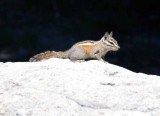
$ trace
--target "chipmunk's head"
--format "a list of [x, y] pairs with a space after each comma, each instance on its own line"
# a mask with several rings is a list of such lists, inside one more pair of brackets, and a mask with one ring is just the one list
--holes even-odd
[[111, 31], [110, 35], [107, 31], [104, 36], [103, 36], [101, 40], [103, 44], [104, 44], [109, 47], [108, 48], [108, 49], [114, 51], [116, 51], [120, 49], [120, 47], [115, 39], [112, 37], [113, 33]]

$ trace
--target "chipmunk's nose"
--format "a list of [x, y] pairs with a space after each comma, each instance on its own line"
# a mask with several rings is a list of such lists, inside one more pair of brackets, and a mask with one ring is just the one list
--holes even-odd
[[120, 49], [120, 46], [118, 45], [115, 46], [117, 47], [115, 48]]

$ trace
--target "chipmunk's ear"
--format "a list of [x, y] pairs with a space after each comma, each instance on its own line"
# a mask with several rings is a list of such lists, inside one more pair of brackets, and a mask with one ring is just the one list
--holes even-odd
[[112, 37], [113, 36], [113, 32], [110, 32], [110, 34], [108, 34]]
[[108, 37], [109, 33], [107, 31], [104, 36], [107, 37]]
[[103, 41], [104, 41], [108, 38], [109, 34], [107, 31], [101, 39]]

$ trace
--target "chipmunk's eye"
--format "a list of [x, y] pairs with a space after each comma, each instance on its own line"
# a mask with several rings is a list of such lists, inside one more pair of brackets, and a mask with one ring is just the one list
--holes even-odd
[[114, 45], [114, 44], [111, 40], [109, 43], [113, 45]]
[[110, 46], [114, 46], [114, 41], [112, 39], [108, 39], [106, 43], [106, 44]]
[[114, 44], [111, 40], [109, 43], [113, 46], [114, 46]]
[[109, 41], [104, 42], [107, 44], [105, 45], [112, 46], [113, 46], [113, 43]]

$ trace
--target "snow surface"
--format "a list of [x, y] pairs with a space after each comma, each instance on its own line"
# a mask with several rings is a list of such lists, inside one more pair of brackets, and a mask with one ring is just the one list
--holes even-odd
[[121, 67], [107, 63], [101, 61], [93, 60], [82, 62], [72, 62], [67, 59], [58, 59], [54, 58], [52, 59], [40, 62], [18, 62], [14, 63], [10, 62], [6, 63], [0, 63], [0, 116], [160, 116], [160, 76], [153, 75], [149, 75], [138, 73], [133, 72]]

